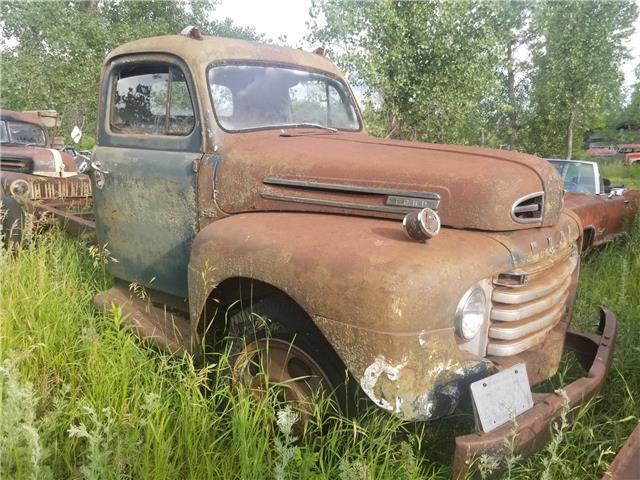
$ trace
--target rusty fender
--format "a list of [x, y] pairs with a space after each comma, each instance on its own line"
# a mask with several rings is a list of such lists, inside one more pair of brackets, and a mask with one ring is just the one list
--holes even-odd
[[487, 375], [493, 370], [492, 364], [483, 358], [463, 352], [458, 348], [453, 331], [453, 319], [456, 306], [466, 290], [475, 282], [511, 268], [512, 260], [508, 250], [499, 242], [480, 232], [446, 229], [425, 244], [414, 242], [405, 237], [400, 222], [377, 219], [301, 213], [251, 213], [237, 215], [217, 221], [203, 229], [194, 240], [189, 267], [191, 333], [198, 341], [198, 325], [206, 300], [214, 291], [214, 286], [229, 278], [242, 277], [265, 282], [285, 292], [308, 313], [369, 397], [380, 406], [409, 420], [424, 420], [444, 415], [453, 410], [466, 383]]

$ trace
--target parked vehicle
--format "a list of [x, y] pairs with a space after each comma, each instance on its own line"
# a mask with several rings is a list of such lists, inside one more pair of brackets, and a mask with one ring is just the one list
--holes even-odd
[[627, 231], [635, 217], [640, 207], [640, 191], [626, 189], [622, 186], [611, 186], [610, 181], [600, 175], [598, 164], [594, 162], [571, 160], [549, 159], [550, 163], [558, 170], [563, 179], [565, 193], [565, 207], [576, 213], [580, 218], [583, 228], [583, 251], [610, 241]]
[[618, 146], [618, 153], [622, 153], [626, 154], [629, 153], [640, 152], [640, 143], [636, 143], [634, 144], [622, 144]]
[[626, 166], [631, 166], [633, 165], [640, 166], [640, 152], [638, 153], [627, 153], [625, 156], [625, 162], [624, 162]]
[[[313, 395], [334, 391], [342, 405], [342, 385], [347, 371], [374, 404], [409, 421], [425, 421], [449, 415], [470, 394], [476, 405], [509, 403], [498, 418], [478, 413], [483, 432], [458, 437], [454, 467], [457, 476], [464, 473], [472, 456], [503, 451], [507, 443], [526, 454], [540, 446], [567, 399], [554, 393], [531, 396], [530, 388], [555, 374], [565, 346], [576, 350], [588, 376], [564, 387], [572, 407], [596, 395], [607, 374], [616, 338], [616, 317], [603, 309], [599, 334], [582, 334], [569, 329], [578, 277], [582, 229], [576, 214], [562, 209], [562, 180], [554, 168], [542, 159], [514, 152], [373, 138], [368, 135], [354, 97], [338, 68], [321, 55], [259, 43], [201, 36], [195, 29], [185, 29], [185, 35], [148, 38], [126, 44], [109, 53], [103, 68], [96, 148], [82, 169], [92, 177], [98, 242], [110, 250], [107, 271], [117, 279], [114, 287], [97, 295], [93, 304], [108, 311], [118, 304], [124, 313], [123, 322], [148, 341], [173, 353], [198, 355], [216, 332], [229, 339], [234, 380], [259, 394], [266, 373], [288, 400], [302, 406]], [[132, 282], [146, 289], [145, 301], [128, 291]], [[532, 403], [521, 406], [506, 398], [517, 393]], [[471, 395], [469, 385], [477, 385], [481, 392]], [[508, 423], [516, 412], [516, 427]]]
[[586, 151], [587, 156], [595, 156], [599, 157], [608, 156], [613, 156], [618, 153], [617, 149], [610, 145], [592, 145]]
[[79, 174], [74, 159], [68, 154], [51, 148], [48, 134], [38, 115], [31, 113], [22, 113], [6, 110], [0, 110], [0, 177], [2, 209], [4, 215], [3, 228], [5, 235], [5, 243], [10, 240], [17, 243], [20, 239], [25, 209], [41, 215], [73, 206], [80, 207], [91, 199], [91, 183], [86, 175]]

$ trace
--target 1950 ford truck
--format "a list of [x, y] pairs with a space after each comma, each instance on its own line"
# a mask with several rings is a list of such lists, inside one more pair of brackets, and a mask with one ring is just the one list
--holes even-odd
[[[300, 402], [316, 392], [333, 390], [349, 374], [375, 404], [410, 421], [424, 421], [450, 414], [468, 392], [470, 383], [524, 362], [531, 386], [555, 374], [565, 345], [574, 347], [590, 373], [565, 388], [572, 406], [594, 395], [603, 382], [611, 360], [616, 333], [615, 317], [603, 310], [599, 335], [568, 332], [578, 276], [581, 227], [575, 215], [562, 209], [562, 179], [547, 161], [515, 152], [378, 139], [368, 136], [353, 94], [335, 66], [322, 55], [257, 43], [201, 36], [194, 28], [184, 34], [144, 39], [121, 46], [107, 56], [101, 80], [97, 145], [91, 159], [81, 167], [92, 177], [98, 241], [109, 250], [108, 270], [117, 284], [93, 300], [100, 309], [120, 305], [130, 326], [140, 335], [173, 352], [200, 354], [210, 332], [225, 329], [232, 340], [233, 376], [254, 386], [260, 373], [249, 365], [269, 346], [268, 360], [261, 363], [272, 379], [287, 384], [286, 398]], [[565, 401], [559, 394], [535, 395], [535, 406], [518, 417], [517, 447], [527, 452], [540, 445]], [[469, 456], [501, 447], [513, 428], [509, 424], [489, 432], [458, 437], [455, 471], [464, 471]], [[128, 292], [132, 283], [146, 288], [151, 306]], [[228, 305], [240, 306], [225, 320]], [[267, 329], [252, 313], [270, 320]]]

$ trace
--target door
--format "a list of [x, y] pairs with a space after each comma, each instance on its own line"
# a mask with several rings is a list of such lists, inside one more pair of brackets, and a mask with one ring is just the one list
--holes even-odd
[[155, 55], [120, 58], [107, 67], [103, 80], [97, 144], [92, 161], [100, 163], [104, 174], [95, 171], [92, 175], [98, 240], [108, 251], [107, 271], [114, 277], [177, 296], [187, 297], [187, 268], [191, 243], [197, 231], [196, 175], [193, 166], [202, 156], [202, 137], [192, 81], [185, 66], [174, 57]]

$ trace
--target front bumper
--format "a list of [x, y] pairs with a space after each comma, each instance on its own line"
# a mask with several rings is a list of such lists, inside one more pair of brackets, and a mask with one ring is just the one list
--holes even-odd
[[563, 392], [555, 393], [534, 394], [534, 407], [515, 418], [515, 427], [513, 421], [488, 433], [478, 433], [457, 437], [453, 465], [453, 479], [463, 479], [473, 464], [481, 455], [486, 454], [497, 457], [518, 453], [525, 456], [535, 452], [545, 445], [550, 437], [552, 423], [558, 418], [567, 406], [571, 409], [585, 403], [599, 392], [605, 380], [612, 362], [617, 332], [617, 322], [614, 313], [601, 306], [599, 330], [597, 334], [577, 332], [571, 329], [567, 331], [565, 348], [574, 351], [579, 362], [588, 372], [586, 376], [576, 380], [563, 388]]

